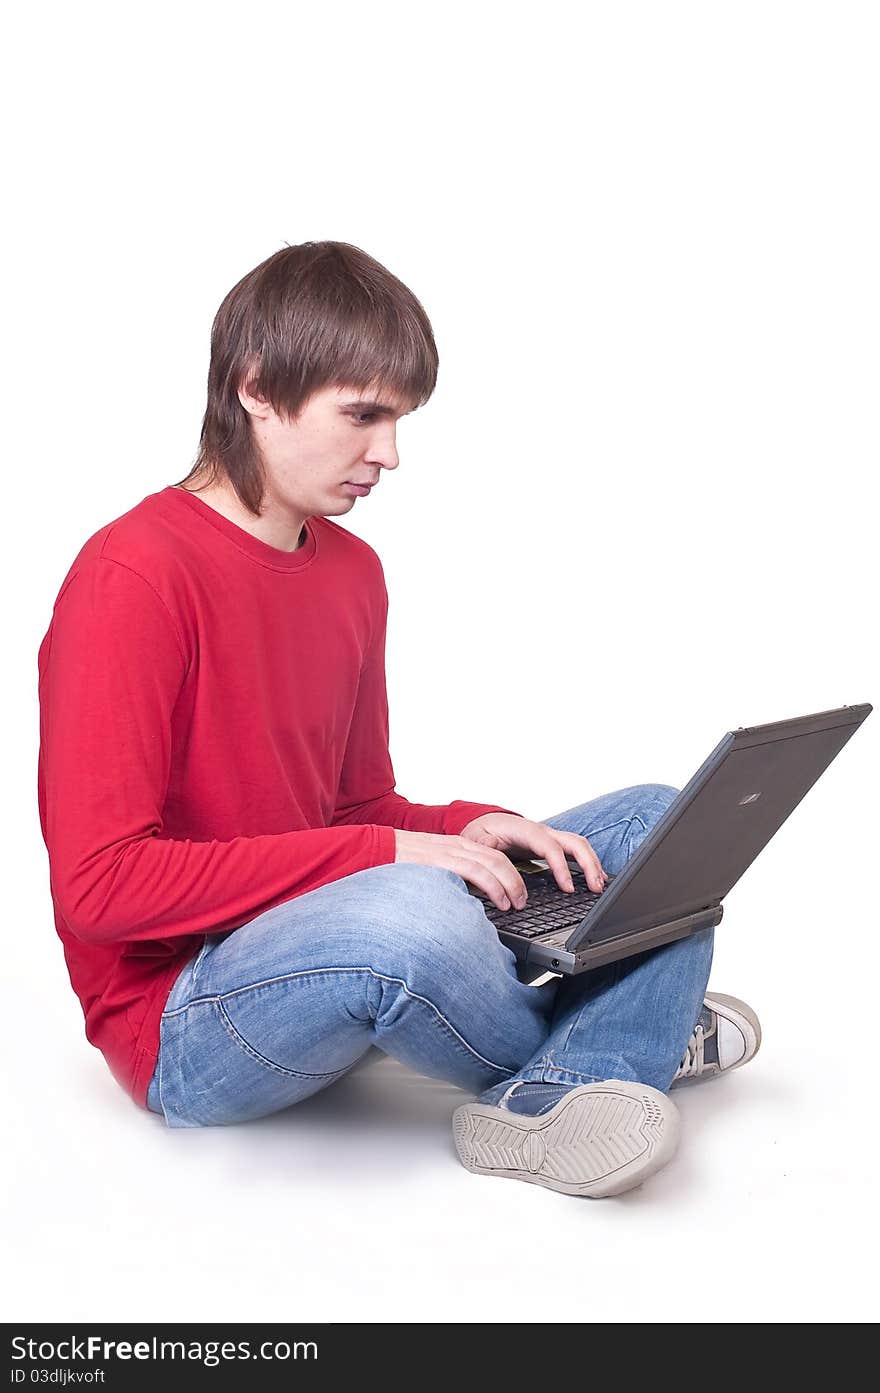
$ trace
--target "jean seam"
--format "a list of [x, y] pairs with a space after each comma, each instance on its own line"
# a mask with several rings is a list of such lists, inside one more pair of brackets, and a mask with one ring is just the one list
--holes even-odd
[[[630, 815], [618, 818], [610, 823], [597, 826], [591, 826], [586, 832], [576, 834], [584, 836], [587, 840], [600, 834], [610, 832], [623, 824], [638, 821], [642, 823], [643, 829], [645, 825], [637, 814], [630, 814]], [[552, 826], [552, 819], [546, 824]], [[553, 829], [556, 830], [570, 830], [568, 829]]]
[[[544, 1076], [548, 1074], [561, 1075], [566, 1076], [566, 1081], [571, 1078], [579, 1079], [587, 1083], [607, 1081], [607, 1076], [596, 1076], [580, 1071], [571, 1070], [548, 1065], [533, 1065], [519, 1071], [517, 1077], [526, 1082], [550, 1082]], [[537, 1073], [535, 1079], [528, 1076], [533, 1072]]]
[[[160, 1017], [159, 1032], [159, 1041], [156, 1064], [154, 1071], [156, 1078], [156, 1089], [158, 1096], [160, 1111], [157, 1115], [162, 1117], [167, 1124], [167, 1117], [163, 1097], [163, 1076], [164, 1072], [162, 1044], [162, 1017]], [[152, 1075], [148, 1084], [148, 1097], [152, 1080]]]
[[224, 1008], [221, 1000], [217, 998], [216, 1005], [220, 1019], [233, 1041], [250, 1057], [269, 1068], [286, 1076], [304, 1079], [320, 1079], [331, 1080], [348, 1071], [349, 1065], [337, 1070], [315, 1073], [296, 1070], [280, 1065], [264, 1056], [246, 1041], [237, 1030]]
[[196, 980], [204, 957], [209, 946], [210, 936], [206, 934], [193, 962], [190, 985], [194, 986]]
[[[465, 1040], [434, 1003], [427, 998], [411, 990], [403, 978], [380, 973], [366, 965], [353, 966], [309, 969], [283, 974], [253, 982], [231, 991], [198, 997], [167, 1013], [163, 1013], [163, 1019], [178, 1015], [197, 1004], [213, 1003], [221, 1008], [221, 1018], [224, 1024], [232, 1024], [221, 1003], [259, 987], [303, 978], [348, 973], [364, 973], [381, 982], [399, 985], [409, 998], [426, 1006], [434, 1013], [438, 1023], [469, 1056], [484, 1065], [506, 1076], [511, 1075], [510, 1067], [497, 1064], [483, 1056]], [[267, 1060], [267, 1064], [284, 1072], [296, 1074]], [[248, 1046], [249, 1050], [257, 1060], [264, 1058]], [[332, 1077], [332, 1075], [296, 1075], [300, 1077]], [[246, 1044], [236, 1031], [236, 1039]]]

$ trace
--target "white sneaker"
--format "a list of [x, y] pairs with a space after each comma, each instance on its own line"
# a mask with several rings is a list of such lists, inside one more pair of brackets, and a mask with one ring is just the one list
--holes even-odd
[[453, 1116], [453, 1133], [459, 1159], [468, 1170], [479, 1174], [518, 1179], [564, 1193], [586, 1197], [613, 1196], [639, 1185], [671, 1159], [678, 1145], [680, 1125], [678, 1110], [665, 1094], [652, 1087], [629, 1081], [610, 1080], [571, 1087], [518, 1083], [498, 1105], [475, 1102], [458, 1107]]
[[716, 1076], [742, 1066], [754, 1057], [761, 1045], [761, 1027], [755, 1012], [744, 1002], [732, 996], [707, 992], [699, 1020], [689, 1040], [681, 1063], [670, 1086]]

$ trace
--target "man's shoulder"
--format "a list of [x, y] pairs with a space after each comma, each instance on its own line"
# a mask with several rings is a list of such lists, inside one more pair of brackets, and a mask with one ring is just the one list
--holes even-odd
[[[185, 604], [194, 584], [199, 591], [203, 589], [205, 570], [204, 538], [185, 509], [178, 509], [164, 490], [149, 495], [117, 517], [102, 525], [86, 540], [75, 557], [62, 584], [59, 597], [77, 574], [115, 564], [140, 576], [172, 606], [177, 602]], [[340, 584], [347, 584], [378, 598], [386, 588], [382, 562], [371, 544], [329, 518], [317, 515], [310, 520], [316, 535], [320, 571], [329, 566], [337, 571]]]
[[336, 555], [350, 565], [362, 570], [365, 576], [384, 582], [384, 573], [379, 555], [370, 544], [356, 534], [343, 527], [332, 519], [321, 516], [312, 520], [317, 525], [320, 544], [332, 555]]
[[181, 563], [179, 543], [163, 519], [159, 494], [151, 494], [123, 513], [102, 525], [86, 539], [72, 561], [59, 591], [59, 599], [77, 575], [106, 569], [108, 563], [123, 567], [135, 573], [155, 588]]

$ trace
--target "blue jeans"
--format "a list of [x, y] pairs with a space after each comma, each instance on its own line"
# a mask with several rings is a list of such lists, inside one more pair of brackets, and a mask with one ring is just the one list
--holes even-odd
[[[667, 1091], [700, 1013], [712, 959], [713, 929], [579, 975], [530, 986], [518, 978], [514, 954], [501, 943], [480, 902], [460, 875], [440, 867], [394, 862], [357, 872], [276, 906], [234, 930], [209, 935], [175, 981], [161, 1018], [159, 1059], [146, 1104], [173, 1128], [238, 1123], [286, 1108], [336, 1081], [374, 1046], [415, 1070], [495, 1102], [512, 1079], [578, 1084], [610, 1078], [639, 1081]], [[608, 873], [618, 873], [677, 794], [669, 785], [646, 784], [615, 791], [545, 820], [548, 826], [586, 836]]]

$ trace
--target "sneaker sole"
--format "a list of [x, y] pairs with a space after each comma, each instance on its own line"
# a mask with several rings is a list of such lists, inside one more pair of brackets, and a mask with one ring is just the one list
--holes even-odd
[[670, 1160], [679, 1145], [680, 1121], [676, 1106], [662, 1093], [649, 1086], [626, 1081], [610, 1080], [574, 1088], [544, 1116], [522, 1116], [494, 1106], [476, 1103], [460, 1106], [453, 1115], [453, 1135], [460, 1163], [474, 1173], [522, 1180], [568, 1194], [586, 1197], [614, 1196], [641, 1184]]

